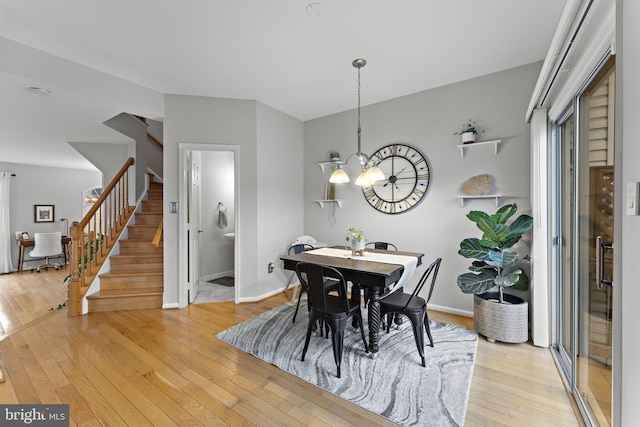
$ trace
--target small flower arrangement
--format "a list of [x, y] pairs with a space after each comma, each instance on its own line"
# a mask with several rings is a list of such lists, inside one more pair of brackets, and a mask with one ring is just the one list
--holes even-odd
[[348, 232], [345, 236], [345, 240], [348, 241], [354, 240], [358, 242], [366, 241], [367, 240], [363, 238], [362, 234], [362, 230], [356, 230], [356, 229], [352, 227], [351, 229], [350, 227]]
[[461, 135], [465, 133], [472, 133], [476, 136], [478, 133], [482, 133], [485, 131], [477, 129], [475, 125], [477, 121], [469, 119], [468, 122], [463, 124], [461, 130], [454, 133], [454, 135]]

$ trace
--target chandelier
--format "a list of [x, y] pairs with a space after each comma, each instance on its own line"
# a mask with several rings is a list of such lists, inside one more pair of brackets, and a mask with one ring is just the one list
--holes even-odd
[[[358, 95], [357, 114], [358, 118], [357, 129], [357, 152], [348, 157], [345, 164], [354, 157], [358, 159], [362, 170], [356, 179], [355, 184], [359, 186], [371, 186], [377, 181], [385, 179], [384, 173], [370, 160], [368, 156], [361, 151], [361, 135], [360, 112], [360, 94], [361, 90], [360, 77], [360, 69], [366, 65], [366, 59], [356, 59], [351, 63], [358, 71]], [[345, 183], [350, 181], [348, 174], [339, 167], [334, 171], [330, 177], [329, 182], [334, 183]]]

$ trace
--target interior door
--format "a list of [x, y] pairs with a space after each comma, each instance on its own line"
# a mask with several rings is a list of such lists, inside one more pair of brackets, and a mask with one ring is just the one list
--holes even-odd
[[189, 185], [187, 213], [187, 236], [188, 240], [187, 249], [187, 284], [189, 292], [189, 302], [193, 303], [199, 290], [200, 272], [200, 236], [202, 231], [201, 224], [201, 180], [200, 176], [201, 160], [201, 153], [198, 151], [190, 151], [188, 156], [189, 166], [188, 185]]

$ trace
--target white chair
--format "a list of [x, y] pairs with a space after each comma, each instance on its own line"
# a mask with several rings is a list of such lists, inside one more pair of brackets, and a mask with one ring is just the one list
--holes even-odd
[[54, 258], [64, 256], [61, 240], [61, 232], [53, 232], [49, 233], [34, 233], [34, 249], [29, 252], [30, 257], [35, 258], [45, 258], [45, 263], [32, 268], [32, 272], [34, 270], [39, 273], [42, 268], [46, 268], [47, 269], [51, 267], [57, 270], [63, 265], [59, 264], [54, 264], [49, 262], [49, 258]]

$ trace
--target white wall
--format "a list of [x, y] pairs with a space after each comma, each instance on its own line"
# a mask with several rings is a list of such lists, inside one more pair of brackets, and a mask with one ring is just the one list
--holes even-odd
[[[201, 226], [202, 232], [200, 238], [200, 270], [202, 278], [215, 277], [220, 273], [227, 273], [234, 270], [234, 242], [226, 238], [224, 234], [235, 230], [234, 217], [234, 157], [233, 152], [217, 151], [201, 151]], [[227, 227], [219, 228], [219, 213], [218, 206], [219, 202], [223, 203], [227, 213]]]
[[[298, 161], [302, 144], [302, 122], [253, 101], [174, 95], [166, 95], [165, 100], [164, 143], [164, 237], [165, 283], [164, 306], [177, 306], [179, 299], [178, 289], [181, 280], [178, 271], [178, 215], [170, 214], [168, 210], [169, 202], [180, 200], [178, 186], [178, 166], [179, 143], [193, 143], [235, 145], [239, 146], [238, 197], [238, 208], [239, 221], [236, 225], [237, 236], [236, 243], [239, 247], [242, 271], [241, 283], [238, 284], [241, 300], [260, 299], [265, 295], [276, 291], [284, 285], [272, 275], [267, 279], [265, 258], [276, 261], [278, 253], [291, 236], [301, 232], [300, 221], [281, 224], [279, 219], [283, 209], [299, 206], [300, 193], [294, 190], [301, 184], [289, 184], [265, 187], [262, 182], [268, 182], [274, 173], [289, 177], [302, 177], [302, 164]], [[277, 205], [258, 197], [259, 189], [271, 195], [279, 193]], [[267, 253], [258, 258], [258, 247], [260, 243], [274, 246], [278, 251], [266, 249]], [[295, 153], [284, 162], [275, 157], [278, 152]], [[288, 168], [287, 174], [275, 171], [284, 165]], [[274, 223], [280, 224], [280, 230], [273, 233]]]
[[[32, 237], [34, 232], [44, 232], [61, 231], [60, 218], [67, 218], [69, 227], [72, 222], [81, 220], [83, 207], [82, 194], [85, 189], [101, 184], [101, 178], [102, 174], [98, 171], [80, 170], [27, 165], [0, 162], [0, 171], [13, 173], [17, 175], [11, 178], [11, 200], [10, 217], [11, 231], [28, 231]], [[54, 223], [34, 223], [34, 204], [43, 204], [54, 205]], [[18, 269], [18, 245], [12, 244], [12, 261], [14, 268]], [[29, 268], [30, 263], [25, 263], [25, 268]], [[28, 260], [28, 249], [26, 252]]]
[[[638, 400], [640, 393], [640, 337], [637, 330], [638, 315], [640, 264], [638, 260], [638, 241], [640, 241], [640, 216], [628, 216], [623, 212], [616, 212], [617, 218], [621, 218], [621, 231], [615, 235], [616, 246], [615, 250], [620, 256], [620, 264], [616, 266], [615, 274], [622, 273], [614, 278], [615, 286], [614, 290], [615, 302], [621, 309], [615, 311], [614, 326], [618, 330], [621, 352], [614, 362], [614, 408], [620, 411], [621, 417], [616, 419], [617, 411], [614, 411], [615, 426], [625, 426], [636, 425], [640, 415]], [[617, 207], [625, 206], [624, 199], [627, 183], [640, 181], [640, 145], [637, 140], [635, 127], [640, 116], [640, 55], [640, 29], [637, 20], [640, 15], [640, 3], [636, 0], [618, 0], [616, 4], [617, 50], [618, 50], [616, 71], [617, 91], [616, 162], [616, 166], [621, 165], [621, 180], [616, 179], [616, 205], [616, 210], [621, 211]]]
[[[374, 210], [365, 200], [360, 189], [351, 183], [338, 186], [336, 198], [345, 199], [342, 209], [336, 209], [334, 225], [329, 216], [330, 210], [320, 208], [313, 200], [320, 199], [328, 173], [323, 174], [315, 163], [329, 160], [330, 151], [338, 151], [344, 160], [357, 149], [356, 131], [357, 117], [353, 110], [305, 122], [305, 196], [305, 232], [318, 240], [336, 244], [344, 243], [344, 235], [349, 227], [362, 228], [368, 241], [381, 240], [393, 242], [402, 250], [424, 252], [426, 265], [439, 256], [444, 258], [432, 300], [433, 305], [468, 314], [473, 311], [473, 298], [458, 290], [456, 276], [467, 271], [470, 261], [457, 254], [460, 241], [467, 237], [480, 236], [480, 231], [464, 216], [471, 210], [484, 210], [492, 212], [497, 209], [493, 201], [470, 201], [462, 208], [457, 198], [462, 182], [473, 176], [487, 172], [494, 177], [495, 193], [505, 194], [500, 204], [518, 203], [519, 213], [530, 213], [530, 128], [523, 118], [542, 63], [533, 63], [525, 66], [363, 107], [361, 111], [362, 137], [362, 150], [369, 154], [390, 143], [405, 143], [420, 149], [428, 160], [431, 174], [430, 187], [422, 202], [410, 211], [396, 215], [387, 215]], [[486, 130], [478, 140], [502, 139], [498, 155], [494, 155], [493, 146], [467, 149], [463, 159], [458, 149], [459, 137], [452, 135], [469, 119], [477, 120], [478, 127]], [[412, 288], [420, 276], [416, 274], [408, 288]], [[366, 100], [366, 85], [362, 90], [364, 104]]]

